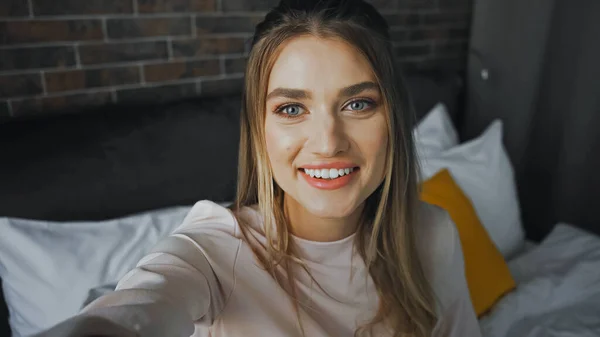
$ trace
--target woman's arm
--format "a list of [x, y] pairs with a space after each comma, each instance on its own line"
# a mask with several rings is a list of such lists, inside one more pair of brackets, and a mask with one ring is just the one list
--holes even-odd
[[126, 275], [119, 283], [115, 291], [101, 297], [89, 305], [79, 314], [35, 337], [83, 337], [94, 336], [117, 337], [147, 337], [160, 336], [189, 337], [194, 331], [194, 321], [202, 319], [207, 312], [211, 296], [207, 280], [202, 269], [194, 269], [189, 263], [185, 268], [182, 261], [174, 255], [161, 253], [157, 256], [151, 254], [140, 263], [137, 268]]
[[201, 202], [196, 205], [175, 233], [163, 240], [147, 255], [138, 263], [137, 267], [122, 278], [115, 291], [104, 296], [91, 303], [78, 315], [56, 326], [37, 337], [69, 337], [92, 336], [131, 337], [135, 336], [150, 337], [188, 337], [194, 333], [194, 323], [210, 325], [222, 309], [232, 289], [218, 278], [233, 280], [233, 268], [240, 242], [232, 234], [232, 217], [224, 208], [216, 209], [212, 205]]

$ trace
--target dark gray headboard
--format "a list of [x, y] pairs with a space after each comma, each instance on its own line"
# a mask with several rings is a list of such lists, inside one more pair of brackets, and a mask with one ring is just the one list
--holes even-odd
[[467, 139], [479, 134], [493, 119], [502, 118], [505, 128], [504, 141], [515, 168], [524, 225], [529, 239], [540, 240], [559, 222], [567, 222], [600, 235], [600, 132], [600, 45], [598, 38], [600, 34], [600, 2], [580, 0], [569, 1], [553, 0], [479, 0], [475, 3], [468, 65], [467, 88], [468, 107], [463, 117], [462, 136]]
[[160, 106], [114, 106], [92, 111], [0, 125], [0, 144], [11, 144], [0, 151], [5, 164], [0, 169], [0, 215], [60, 221], [86, 219], [92, 220], [109, 218], [146, 210], [175, 205], [187, 204], [203, 198], [219, 201], [232, 200], [234, 193], [237, 169], [238, 126], [240, 101], [238, 96], [193, 100]]

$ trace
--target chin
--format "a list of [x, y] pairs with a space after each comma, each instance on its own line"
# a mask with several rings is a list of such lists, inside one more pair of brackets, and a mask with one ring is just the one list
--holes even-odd
[[306, 211], [319, 218], [344, 218], [352, 215], [360, 205], [357, 203], [348, 199], [347, 197], [342, 200], [335, 198], [323, 196], [324, 197], [310, 197], [302, 203]]

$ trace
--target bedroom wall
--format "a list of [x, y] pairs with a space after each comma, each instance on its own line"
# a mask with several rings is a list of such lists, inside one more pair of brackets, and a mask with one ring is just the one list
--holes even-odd
[[[0, 3], [0, 120], [31, 114], [47, 113], [67, 107], [88, 106], [125, 102], [178, 99], [190, 96], [239, 91], [243, 75], [249, 40], [254, 26], [276, 0], [3, 0]], [[390, 22], [398, 60], [408, 70], [437, 68], [464, 69], [471, 11], [471, 0], [371, 0]]]

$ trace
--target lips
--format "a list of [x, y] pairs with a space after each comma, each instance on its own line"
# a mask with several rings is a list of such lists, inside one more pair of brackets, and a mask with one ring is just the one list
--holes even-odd
[[306, 166], [298, 170], [300, 175], [313, 187], [324, 190], [333, 190], [341, 188], [349, 184], [354, 178], [360, 169], [356, 166], [345, 164], [339, 164], [335, 165], [320, 165]]

